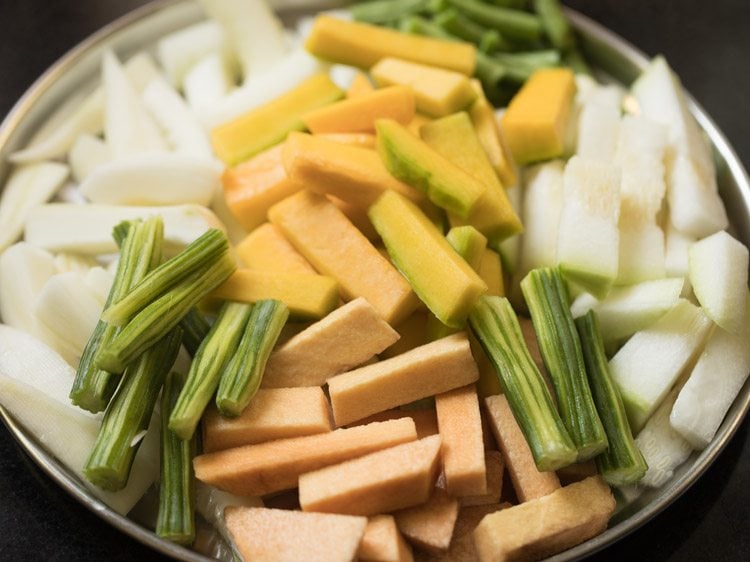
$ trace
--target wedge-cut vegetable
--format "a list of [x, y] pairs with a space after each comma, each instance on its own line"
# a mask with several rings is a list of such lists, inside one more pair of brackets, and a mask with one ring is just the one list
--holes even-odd
[[266, 441], [323, 433], [331, 431], [327, 400], [321, 387], [302, 387], [298, 388], [259, 389], [249, 405], [238, 418], [229, 418], [222, 416], [215, 408], [207, 408], [203, 418], [203, 451], [207, 453], [239, 446], [260, 443]]
[[650, 326], [633, 335], [610, 361], [609, 365], [612, 376], [619, 387], [632, 429], [636, 434], [660, 404], [687, 364], [702, 347], [712, 324], [710, 320], [702, 310], [684, 299], [680, 299], [672, 309]]
[[375, 140], [375, 135], [372, 133], [325, 133], [317, 135], [317, 136], [324, 139], [340, 143], [346, 145], [374, 149], [376, 145]]
[[123, 221], [154, 215], [160, 215], [164, 222], [164, 231], [165, 253], [173, 255], [211, 228], [222, 228], [220, 221], [210, 210], [198, 205], [186, 205], [159, 207], [141, 207], [98, 205], [85, 205], [61, 203], [52, 203], [35, 208], [30, 214], [25, 224], [25, 240], [34, 245], [54, 252], [63, 251], [85, 254], [105, 254], [118, 252], [117, 245], [111, 235], [113, 228]]
[[432, 116], [444, 116], [466, 108], [476, 99], [477, 95], [471, 84], [470, 80], [464, 74], [402, 59], [389, 57], [382, 59], [371, 69], [371, 73], [376, 83], [381, 87], [398, 85], [412, 89], [417, 110]]
[[414, 441], [416, 437], [414, 422], [410, 419], [400, 419], [344, 429], [320, 434], [273, 441], [204, 454], [196, 457], [194, 463], [197, 479], [239, 495], [260, 495], [295, 488], [301, 474], [403, 443]]
[[219, 52], [213, 52], [207, 54], [194, 64], [184, 78], [182, 89], [186, 100], [192, 111], [202, 118], [211, 112], [212, 108], [221, 104], [222, 100], [227, 98], [235, 83], [235, 68], [225, 55]]
[[486, 189], [475, 210], [465, 221], [453, 215], [449, 217], [453, 226], [467, 223], [475, 227], [487, 237], [493, 247], [506, 238], [520, 232], [523, 228], [519, 219], [507, 198], [505, 191], [489, 161], [486, 156], [479, 138], [467, 113], [462, 112], [430, 122], [420, 129], [420, 136], [429, 146], [483, 183]]
[[96, 168], [112, 160], [111, 150], [104, 141], [87, 133], [83, 133], [77, 137], [68, 154], [68, 163], [70, 167], [73, 178], [79, 183], [83, 182]]
[[242, 303], [226, 302], [217, 319], [201, 345], [191, 364], [185, 383], [175, 404], [171, 411], [169, 419], [169, 429], [183, 440], [191, 439], [202, 414], [219, 385], [222, 374], [237, 352], [240, 340], [252, 311], [252, 306]]
[[606, 295], [617, 275], [618, 263], [619, 234], [617, 229], [620, 207], [619, 187], [620, 183], [619, 173], [608, 163], [574, 157], [566, 165], [563, 180], [563, 203], [560, 218], [557, 251], [557, 260], [564, 275], [596, 296], [601, 297]]
[[68, 177], [69, 171], [67, 166], [52, 162], [42, 162], [19, 167], [13, 171], [7, 181], [0, 197], [0, 253], [19, 238], [23, 230], [24, 223], [31, 209], [48, 201], [57, 191]]
[[473, 532], [479, 560], [510, 560], [525, 556], [542, 558], [553, 555], [591, 538], [604, 531], [617, 503], [609, 487], [600, 477], [596, 476], [560, 489], [547, 496], [504, 509], [486, 516]]
[[216, 402], [219, 411], [226, 416], [237, 417], [244, 411], [260, 387], [267, 361], [285, 323], [289, 315], [289, 310], [284, 303], [276, 300], [261, 300], [254, 305], [235, 352], [223, 370], [217, 391]]
[[[486, 493], [473, 496], [468, 496], [461, 498], [461, 507], [466, 507], [498, 504], [502, 495], [505, 464], [503, 458], [503, 454], [496, 450], [485, 449], [484, 455], [486, 470]], [[495, 447], [492, 436], [485, 436], [485, 447], [488, 447], [486, 438], [489, 437], [489, 440]]]
[[[122, 223], [116, 227], [115, 237], [121, 249], [116, 272], [105, 303], [105, 307], [120, 301], [134, 285], [138, 283], [160, 262], [162, 257], [163, 223], [159, 217], [153, 217], [145, 221], [135, 221], [128, 223]], [[89, 332], [89, 337], [82, 354], [74, 382], [70, 391], [70, 398], [73, 404], [92, 412], [104, 411], [116, 389], [121, 370], [112, 372], [103, 370], [96, 365], [96, 359], [103, 349], [109, 346], [119, 329], [100, 320]]]
[[577, 125], [577, 141], [576, 154], [582, 158], [610, 162], [614, 161], [618, 146], [618, 139], [620, 135], [621, 120], [619, 107], [595, 103], [584, 103], [581, 107]]
[[346, 97], [350, 99], [373, 92], [375, 89], [368, 76], [361, 72], [357, 72], [351, 82], [346, 92]]
[[418, 439], [438, 434], [438, 429], [436, 413], [434, 409], [404, 409], [398, 408], [380, 412], [349, 425], [349, 426], [364, 425], [378, 421], [384, 421], [409, 417], [414, 421], [416, 428]]
[[199, 120], [180, 95], [164, 79], [158, 78], [151, 81], [143, 92], [142, 97], [143, 102], [153, 118], [165, 133], [169, 143], [176, 152], [206, 159], [213, 158], [213, 153], [208, 138]]
[[156, 46], [156, 56], [172, 85], [177, 88], [181, 88], [185, 78], [194, 67], [207, 55], [224, 51], [228, 51], [225, 34], [219, 23], [215, 21], [206, 21], [191, 25], [160, 38]]
[[309, 275], [317, 273], [303, 256], [297, 252], [276, 226], [266, 223], [249, 233], [235, 248], [237, 255], [246, 267], [261, 271], [276, 271]]
[[495, 368], [514, 415], [526, 438], [539, 471], [554, 470], [574, 462], [577, 456], [576, 448], [556, 410], [546, 384], [530, 356], [522, 335], [515, 313], [507, 299], [500, 297], [482, 297], [470, 315], [472, 329]]
[[425, 193], [433, 203], [465, 219], [477, 208], [487, 188], [483, 183], [434, 150], [399, 124], [391, 120], [379, 120], [376, 124], [377, 134], [377, 146], [380, 156], [389, 172], [397, 178]]
[[579, 295], [571, 306], [571, 312], [575, 318], [585, 315], [588, 310], [593, 310], [596, 314], [605, 344], [610, 348], [635, 333], [647, 327], [669, 311], [677, 303], [684, 284], [683, 278], [668, 278], [649, 281], [626, 287], [615, 287], [601, 302], [587, 292]]
[[531, 271], [521, 282], [521, 288], [530, 312], [544, 362], [553, 384], [561, 417], [566, 429], [578, 451], [577, 461], [581, 462], [593, 458], [607, 448], [607, 437], [597, 411], [588, 381], [580, 340], [569, 307], [567, 288], [557, 269], [539, 268]]
[[301, 475], [299, 481], [299, 494], [302, 510], [359, 515], [373, 515], [408, 507], [422, 503], [428, 499], [437, 476], [441, 438], [436, 435], [421, 440], [374, 452], [359, 458]]
[[195, 504], [194, 487], [195, 487], [192, 463], [196, 448], [196, 439], [182, 440], [168, 429], [169, 414], [179, 395], [182, 384], [182, 375], [173, 371], [167, 376], [162, 393], [160, 414], [161, 422], [161, 453], [160, 457], [161, 475], [159, 489], [160, 502], [156, 525], [156, 535], [181, 544], [191, 544], [195, 537], [195, 520], [194, 516]]
[[302, 115], [302, 120], [312, 133], [325, 133], [370, 132], [374, 131], [374, 121], [379, 118], [391, 118], [405, 125], [413, 119], [415, 110], [415, 95], [413, 90], [407, 86], [399, 85], [372, 91], [351, 99], [343, 100], [327, 106], [315, 109]]
[[267, 220], [267, 212], [271, 206], [305, 187], [289, 179], [283, 165], [282, 158], [282, 152], [284, 145], [282, 144], [261, 152], [249, 160], [233, 168], [226, 170], [222, 177], [225, 198], [228, 206], [232, 213], [243, 226], [247, 230], [251, 231]]
[[465, 334], [456, 334], [411, 350], [395, 357], [338, 375], [328, 380], [329, 393], [336, 425], [345, 425], [381, 411], [476, 382], [478, 374]]
[[677, 431], [670, 425], [670, 413], [673, 409], [679, 390], [679, 382], [677, 387], [670, 392], [646, 423], [635, 439], [636, 444], [642, 453], [648, 466], [646, 473], [640, 483], [646, 487], [657, 488], [665, 484], [674, 474], [674, 470], [685, 462], [693, 451], [691, 444]]
[[348, 22], [329, 16], [324, 15], [317, 17], [305, 44], [306, 48], [317, 56], [331, 61], [369, 69], [385, 57], [397, 57], [423, 64], [449, 69], [470, 76], [475, 70], [475, 47], [468, 43], [454, 43], [406, 34], [393, 30], [362, 23]]
[[478, 230], [471, 226], [462, 226], [458, 227], [454, 227], [447, 233], [446, 238], [451, 245], [465, 260], [475, 271], [478, 269], [485, 252], [487, 240]]
[[472, 306], [487, 289], [486, 285], [476, 273], [453, 249], [440, 232], [416, 206], [395, 192], [386, 192], [370, 209], [369, 216], [385, 245], [392, 260], [411, 284], [415, 292], [439, 320], [450, 327], [462, 327]]
[[371, 222], [367, 214], [367, 209], [350, 203], [329, 195], [327, 198], [342, 212], [363, 235], [369, 240], [375, 242], [379, 241], [379, 236]]
[[322, 386], [330, 377], [362, 364], [394, 343], [400, 337], [377, 313], [375, 309], [363, 298], [357, 298], [327, 315], [321, 320], [293, 337], [272, 353], [265, 370], [263, 384], [264, 388], [278, 388], [302, 386]]
[[376, 561], [381, 560], [395, 562], [409, 562], [413, 560], [413, 556], [411, 548], [399, 531], [392, 515], [377, 515], [369, 518], [365, 531], [356, 554], [358, 559]]
[[148, 429], [154, 407], [163, 383], [177, 356], [182, 338], [181, 329], [173, 330], [149, 349], [124, 373], [122, 382], [106, 411], [96, 442], [84, 467], [84, 473], [89, 481], [106, 490], [116, 491], [124, 488], [127, 483], [134, 458], [144, 434]]
[[748, 269], [749, 255], [747, 247], [726, 232], [721, 231], [695, 243], [689, 248], [689, 276], [695, 295], [709, 317], [717, 324], [729, 332], [738, 335], [742, 330], [745, 320], [745, 300], [748, 281]]
[[258, 560], [270, 558], [287, 561], [304, 560], [311, 562], [347, 562], [354, 560], [367, 523], [367, 518], [335, 514], [309, 513], [278, 509], [229, 507], [226, 512], [226, 524], [236, 549], [245, 560]]
[[365, 210], [385, 191], [389, 189], [396, 191], [416, 202], [421, 202], [424, 198], [420, 192], [396, 179], [387, 170], [376, 152], [372, 150], [355, 146], [349, 146], [314, 135], [299, 133], [291, 133], [284, 144], [282, 152], [282, 159], [289, 181], [320, 194], [331, 195]]
[[213, 262], [208, 270], [197, 270], [140, 310], [123, 328], [117, 335], [110, 346], [97, 357], [97, 366], [104, 369], [113, 370], [121, 369], [157, 341], [178, 324], [188, 312], [213, 290], [227, 279], [236, 270], [236, 265], [229, 253], [225, 252]]
[[282, 22], [265, 2], [245, 2], [241, 0], [201, 0], [201, 5], [209, 16], [220, 23], [226, 33], [228, 41], [237, 54], [242, 68], [243, 77], [247, 80], [251, 75], [261, 74], [271, 69], [281, 60], [287, 49]]
[[107, 51], [102, 58], [102, 78], [105, 95], [105, 118], [104, 131], [107, 142], [116, 158], [141, 153], [168, 151], [168, 147], [156, 124], [149, 115], [141, 101], [136, 90], [126, 75], [122, 66], [111, 51]]
[[120, 205], [176, 205], [192, 203], [208, 206], [221, 184], [220, 178], [221, 170], [213, 160], [186, 154], [143, 154], [120, 159], [101, 165], [84, 180], [79, 187], [83, 195], [94, 203]]
[[520, 165], [527, 164], [536, 161], [559, 157], [563, 154], [565, 129], [575, 91], [575, 83], [572, 71], [568, 69], [543, 69], [535, 72], [512, 100], [502, 118], [502, 123], [504, 135], [514, 159]]
[[579, 333], [589, 382], [595, 403], [607, 435], [608, 447], [596, 460], [598, 471], [609, 484], [619, 486], [634, 484], [644, 477], [647, 467], [643, 456], [634, 441], [620, 393], [611, 377], [595, 312], [590, 311], [576, 320], [576, 327]]
[[[739, 333], [734, 334], [718, 328], [713, 332], [687, 381], [680, 391], [670, 415], [670, 424], [697, 449], [704, 448], [713, 438], [727, 411], [742, 387], [750, 372], [750, 351], [747, 344], [750, 334], [750, 308], [746, 303], [742, 326]], [[746, 288], [746, 301], [748, 300]]]
[[304, 124], [299, 117], [310, 110], [340, 99], [344, 94], [330, 79], [327, 75], [320, 73], [307, 79], [285, 94], [231, 121], [213, 129], [211, 133], [212, 144], [218, 157], [228, 165], [235, 165], [282, 141], [291, 130], [304, 130]]
[[252, 303], [268, 299], [276, 299], [286, 304], [292, 317], [296, 319], [318, 319], [324, 317], [336, 308], [339, 302], [339, 284], [331, 277], [323, 275], [273, 271], [259, 271], [248, 269], [238, 269], [211, 293], [211, 297], [221, 299]]
[[399, 510], [393, 514], [399, 529], [410, 542], [420, 549], [434, 555], [440, 555], [447, 550], [452, 541], [453, 533], [459, 511], [459, 501], [452, 497], [438, 485], [433, 490], [429, 498], [425, 503], [409, 508]]
[[269, 217], [272, 223], [279, 227], [296, 249], [321, 273], [335, 278], [339, 283], [342, 296], [349, 301], [362, 296], [377, 310], [379, 315], [389, 323], [395, 323], [409, 315], [416, 308], [417, 300], [408, 283], [402, 276], [340, 211], [323, 196], [303, 191], [279, 203], [270, 210]]
[[487, 480], [479, 405], [475, 385], [471, 385], [434, 396], [439, 430], [442, 439], [441, 456], [447, 491], [454, 497], [462, 497], [482, 494], [486, 492]]

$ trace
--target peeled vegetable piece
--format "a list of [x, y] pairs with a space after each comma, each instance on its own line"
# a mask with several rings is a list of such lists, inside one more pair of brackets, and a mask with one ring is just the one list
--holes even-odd
[[79, 135], [68, 153], [68, 161], [74, 179], [80, 184], [98, 167], [112, 160], [111, 150], [103, 140], [86, 133]]
[[750, 260], [748, 250], [743, 244], [724, 231], [721, 231], [695, 243], [689, 248], [689, 277], [697, 298], [709, 317], [722, 328], [736, 335], [740, 334], [745, 321], [745, 300], [748, 283], [748, 264]]
[[669, 130], [669, 144], [673, 155], [668, 166], [666, 178], [670, 211], [670, 220], [677, 229], [698, 238], [707, 236], [728, 226], [726, 211], [718, 193], [715, 168], [711, 152], [696, 121], [690, 113], [682, 86], [663, 57], [658, 56], [632, 85], [632, 92], [638, 101], [642, 114], [657, 122], [665, 124]]
[[230, 507], [226, 510], [226, 526], [236, 549], [245, 560], [292, 562], [303, 560], [310, 562], [348, 562], [354, 560], [367, 523], [367, 518], [344, 515], [312, 513], [277, 509]]
[[294, 130], [304, 130], [305, 126], [300, 116], [312, 109], [322, 106], [340, 99], [344, 94], [331, 80], [326, 74], [320, 73], [307, 79], [293, 89], [265, 104], [244, 114], [229, 122], [214, 128], [211, 133], [212, 144], [217, 155], [222, 161], [231, 166], [237, 164], [282, 141], [288, 133]]
[[368, 69], [385, 57], [397, 57], [415, 62], [453, 70], [469, 76], [474, 72], [476, 60], [474, 44], [458, 42], [448, 42], [399, 32], [394, 30], [361, 23], [349, 22], [324, 15], [317, 17], [305, 45], [310, 52], [317, 56], [331, 61]]
[[634, 435], [639, 431], [664, 398], [690, 360], [703, 344], [712, 324], [702, 310], [684, 299], [680, 299], [672, 309], [649, 327], [633, 335], [609, 362], [612, 377], [619, 387]]
[[372, 77], [380, 87], [399, 85], [408, 87], [413, 91], [416, 107], [420, 111], [432, 116], [445, 116], [466, 108], [476, 99], [477, 95], [468, 77], [461, 73], [391, 57], [381, 59], [371, 70]]
[[334, 205], [323, 196], [303, 190], [274, 206], [269, 212], [269, 218], [284, 234], [298, 251], [321, 273], [335, 278], [339, 283], [342, 296], [349, 301], [362, 296], [375, 308], [383, 319], [390, 323], [395, 323], [406, 317], [416, 308], [417, 300], [408, 283], [396, 269]]
[[126, 206], [97, 204], [85, 205], [58, 203], [52, 203], [38, 207], [32, 211], [25, 225], [25, 238], [27, 242], [54, 252], [63, 251], [86, 254], [110, 254], [118, 252], [118, 248], [111, 234], [114, 227], [121, 222], [151, 215], [160, 215], [164, 221], [164, 231], [165, 253], [173, 254], [180, 250], [211, 228], [224, 229], [218, 218], [208, 209], [199, 205], [186, 205], [155, 207]]
[[606, 162], [610, 162], [614, 160], [617, 148], [620, 125], [620, 106], [611, 106], [598, 103], [584, 103], [581, 109], [578, 118], [576, 154], [583, 158], [600, 160]]
[[376, 122], [378, 152], [386, 167], [393, 176], [425, 193], [434, 204], [454, 213], [465, 220], [477, 209], [487, 188], [481, 181], [440, 154], [393, 120], [383, 119]]
[[[670, 415], [670, 425], [697, 449], [703, 449], [713, 438], [727, 411], [742, 387], [750, 372], [750, 306], [746, 304], [741, 331], [736, 335], [719, 328], [714, 331], [692, 372], [679, 394]], [[748, 298], [746, 289], [746, 303]]]
[[328, 380], [329, 393], [336, 425], [341, 426], [364, 418], [372, 414], [476, 382], [478, 373], [466, 336], [462, 332], [419, 347], [400, 355], [335, 376]]
[[140, 155], [116, 160], [98, 167], [80, 185], [81, 193], [94, 203], [120, 205], [175, 205], [193, 203], [204, 206], [208, 206], [221, 185], [220, 177], [221, 169], [215, 161], [186, 154], [169, 153]]
[[297, 252], [277, 227], [270, 223], [266, 223], [249, 233], [235, 248], [237, 254], [242, 263], [249, 268], [261, 271], [274, 271], [307, 275], [317, 273], [301, 254]]
[[504, 135], [514, 159], [520, 166], [536, 161], [559, 157], [563, 155], [565, 130], [576, 88], [573, 74], [570, 69], [539, 69], [526, 82], [519, 92], [514, 96], [502, 118], [502, 124]]
[[316, 323], [307, 328], [276, 349], [269, 358], [263, 378], [263, 388], [278, 388], [304, 386], [323, 386], [328, 378], [362, 364], [397, 341], [399, 336], [377, 313], [375, 309], [363, 298], [357, 298], [332, 312]]
[[188, 26], [165, 36], [158, 41], [156, 47], [156, 55], [170, 82], [176, 88], [182, 88], [184, 79], [201, 60], [208, 55], [224, 51], [228, 51], [225, 33], [218, 22], [210, 20]]
[[473, 533], [479, 559], [483, 562], [503, 560], [528, 560], [545, 558], [578, 544], [604, 531], [617, 503], [609, 487], [600, 477], [596, 476], [560, 489], [544, 497], [498, 511], [484, 517]]
[[573, 157], [567, 163], [563, 178], [563, 204], [560, 218], [557, 251], [557, 261], [564, 275], [598, 297], [605, 297], [617, 275], [618, 267], [619, 232], [617, 227], [620, 209], [620, 175], [610, 164]]
[[359, 515], [373, 515], [408, 507], [422, 503], [428, 499], [437, 476], [441, 438], [437, 435], [375, 452], [362, 457], [301, 475], [299, 482], [299, 497], [302, 510]]
[[392, 562], [413, 562], [413, 556], [410, 546], [404, 539], [399, 530], [392, 515], [377, 515], [369, 518], [357, 554], [359, 560], [385, 561]]

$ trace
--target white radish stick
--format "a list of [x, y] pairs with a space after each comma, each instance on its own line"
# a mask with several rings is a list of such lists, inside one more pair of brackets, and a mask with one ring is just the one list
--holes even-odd
[[110, 149], [104, 141], [87, 133], [82, 133], [75, 141], [68, 154], [68, 161], [74, 178], [79, 183], [83, 182], [90, 173], [99, 166], [112, 160], [112, 155]]

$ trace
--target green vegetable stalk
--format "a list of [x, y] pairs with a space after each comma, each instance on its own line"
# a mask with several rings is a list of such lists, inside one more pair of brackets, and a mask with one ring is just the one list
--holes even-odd
[[183, 344], [191, 356], [195, 356], [200, 345], [210, 330], [210, 326], [201, 313], [194, 308], [189, 310], [185, 317], [180, 322], [180, 326], [183, 330]]
[[569, 307], [567, 290], [558, 269], [540, 268], [531, 271], [521, 282], [521, 288], [532, 318], [542, 356], [554, 386], [561, 416], [566, 428], [578, 450], [578, 461], [590, 459], [602, 452], [607, 446], [607, 437], [596, 409], [588, 383], [581, 345]]

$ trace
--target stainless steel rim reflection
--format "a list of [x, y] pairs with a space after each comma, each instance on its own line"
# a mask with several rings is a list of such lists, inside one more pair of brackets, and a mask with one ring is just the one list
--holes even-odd
[[[685, 465], [665, 487], [649, 494], [646, 504], [596, 538], [549, 559], [559, 562], [580, 558], [602, 549], [627, 535], [661, 512], [689, 488], [705, 471], [721, 452], [738, 429], [750, 406], [750, 380], [735, 401], [712, 443]], [[0, 407], [0, 416], [19, 443], [42, 470], [79, 502], [110, 524], [135, 539], [161, 553], [185, 561], [210, 561], [207, 557], [158, 537], [151, 531], [109, 509], [91, 494], [75, 476], [53, 458]], [[15, 105], [0, 126], [0, 158], [5, 159], [9, 140], [50, 87], [79, 63], [82, 57], [91, 50], [109, 42], [114, 35], [172, 6], [183, 4], [185, 0], [158, 0], [129, 13], [103, 28], [75, 47], [48, 69], [29, 89]], [[744, 167], [724, 136], [701, 107], [690, 97], [690, 109], [712, 142], [718, 161], [720, 187], [738, 236], [745, 244], [750, 245], [750, 228], [747, 223], [750, 212], [750, 182]], [[567, 13], [581, 36], [584, 50], [596, 49], [598, 66], [620, 82], [628, 83], [648, 62], [647, 57], [632, 45], [588, 18], [568, 8]]]

